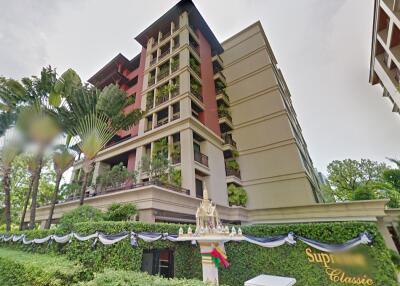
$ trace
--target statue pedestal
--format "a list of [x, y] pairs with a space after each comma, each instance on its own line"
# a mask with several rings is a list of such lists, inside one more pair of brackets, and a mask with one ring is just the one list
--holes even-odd
[[[202, 264], [203, 278], [203, 282], [207, 283], [211, 283], [215, 285], [219, 285], [218, 274], [218, 269], [215, 265], [211, 258], [211, 256], [202, 256]], [[214, 247], [216, 243], [212, 242], [208, 242], [202, 241], [203, 242], [199, 242], [200, 248], [201, 253], [207, 253], [211, 252]]]

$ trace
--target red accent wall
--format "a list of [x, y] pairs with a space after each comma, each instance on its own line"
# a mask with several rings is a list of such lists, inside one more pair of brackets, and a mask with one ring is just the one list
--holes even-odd
[[127, 170], [130, 172], [134, 171], [135, 167], [136, 151], [132, 151], [128, 156]]
[[[138, 81], [135, 85], [128, 89], [125, 85], [120, 87], [130, 95], [136, 93], [136, 99], [134, 104], [129, 106], [123, 110], [127, 112], [141, 107], [142, 94], [141, 96], [143, 83], [144, 73], [146, 54], [146, 49], [142, 48], [140, 59], [140, 64], [138, 68], [130, 73], [126, 74], [127, 71], [124, 71], [124, 75], [126, 75], [129, 80], [134, 79], [137, 75]], [[130, 130], [126, 131], [122, 130], [118, 132], [118, 136], [124, 137], [130, 134], [131, 138], [138, 135], [138, 125], [134, 125]]]
[[214, 75], [212, 63], [212, 59], [211, 48], [209, 44], [206, 39], [198, 29], [196, 33], [199, 39], [199, 47], [201, 63], [201, 69], [202, 91], [203, 100], [205, 107], [205, 112], [201, 115], [201, 119], [207, 127], [213, 131], [219, 136], [221, 135], [220, 130], [218, 119], [217, 107], [215, 86], [213, 77]]

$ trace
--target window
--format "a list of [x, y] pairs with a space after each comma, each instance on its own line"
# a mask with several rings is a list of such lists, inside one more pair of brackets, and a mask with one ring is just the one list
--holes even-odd
[[203, 181], [199, 179], [196, 179], [196, 197], [199, 198], [203, 198]]
[[149, 273], [151, 275], [160, 275], [164, 277], [171, 278], [174, 276], [174, 271], [173, 267], [174, 263], [173, 258], [173, 251], [166, 249], [161, 250], [159, 249], [155, 249], [153, 250], [143, 251], [141, 271]]

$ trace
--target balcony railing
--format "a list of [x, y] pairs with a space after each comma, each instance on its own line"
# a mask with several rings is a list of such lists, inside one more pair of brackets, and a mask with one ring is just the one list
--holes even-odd
[[180, 47], [180, 43], [175, 43], [172, 49], [172, 51], [174, 51]]
[[145, 133], [151, 130], [152, 130], [152, 126], [150, 123], [149, 126], [146, 127], [144, 131]]
[[167, 69], [165, 70], [160, 70], [160, 71], [157, 78], [158, 78], [159, 81], [163, 79], [169, 75], [169, 70]]
[[196, 151], [194, 151], [194, 160], [199, 163], [203, 165], [208, 167], [208, 156], [205, 155], [200, 152]]
[[174, 113], [172, 116], [172, 121], [175, 120], [179, 119], [180, 117], [180, 112], [176, 112], [178, 113]]
[[178, 156], [177, 154], [176, 156], [172, 156], [171, 159], [172, 164], [177, 164], [181, 163], [181, 159], [180, 155]]
[[149, 87], [155, 84], [155, 77], [153, 76], [154, 77], [149, 77], [148, 81], [148, 85]]
[[171, 35], [171, 32], [166, 32], [168, 33], [163, 34], [160, 39], [160, 41], [162, 41]]
[[156, 106], [157, 106], [169, 100], [169, 94], [167, 93], [168, 94], [164, 94], [157, 96], [156, 97]]
[[237, 144], [233, 139], [231, 134], [223, 134], [222, 137], [226, 145], [227, 144], [231, 145], [236, 148], [237, 148]]
[[231, 168], [227, 168], [226, 166], [226, 176], [233, 176], [238, 178], [241, 179], [241, 175], [240, 170], [236, 170]]
[[171, 94], [172, 98], [178, 96], [179, 94], [179, 90], [180, 92], [179, 86], [175, 87], [175, 88], [171, 90]]
[[167, 117], [163, 119], [158, 121], [157, 122], [155, 126], [155, 128], [158, 128], [168, 123], [168, 119]]
[[172, 65], [171, 66], [171, 71], [174, 72], [178, 70], [179, 68], [179, 62], [176, 63]]
[[198, 56], [200, 56], [199, 47], [194, 45], [194, 43], [190, 42], [189, 46], [190, 44], [190, 46]]
[[197, 90], [198, 91], [194, 90], [191, 90], [191, 92], [196, 98], [202, 102], [203, 102], [203, 98], [201, 94], [201, 91]]
[[[108, 194], [119, 191], [134, 189], [143, 187], [148, 186], [156, 186], [168, 189], [176, 192], [181, 193], [188, 195], [190, 195], [190, 190], [174, 185], [162, 182], [158, 180], [155, 179], [150, 181], [139, 183], [124, 183], [119, 186], [106, 188], [101, 188], [92, 193], [86, 192], [85, 195], [86, 198], [100, 196]], [[81, 196], [72, 195], [65, 199], [65, 200], [57, 202], [60, 203], [70, 201], [79, 200]]]
[[157, 57], [153, 58], [150, 62], [150, 66], [154, 65], [157, 61]]
[[230, 114], [228, 112], [224, 111], [218, 111], [218, 117], [222, 119], [222, 118], [226, 118], [227, 119], [231, 122], [232, 122], [232, 118]]
[[168, 55], [170, 52], [169, 48], [168, 50], [167, 50], [160, 54], [159, 59], [161, 59]]

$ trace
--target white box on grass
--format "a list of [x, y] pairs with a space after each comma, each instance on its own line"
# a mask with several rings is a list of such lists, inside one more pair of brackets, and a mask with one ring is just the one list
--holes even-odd
[[245, 282], [244, 286], [290, 286], [295, 284], [296, 283], [296, 279], [288, 277], [275, 276], [269, 275], [260, 275], [256, 277], [249, 280]]

